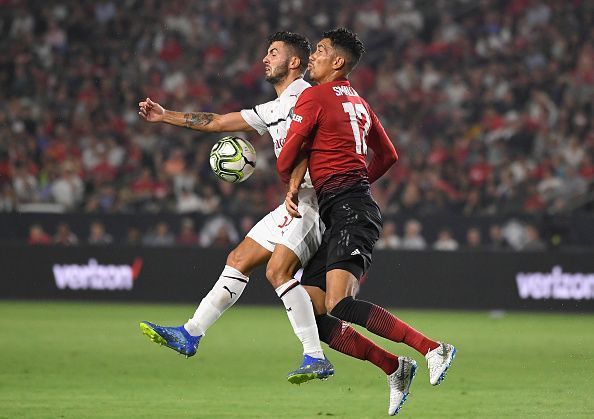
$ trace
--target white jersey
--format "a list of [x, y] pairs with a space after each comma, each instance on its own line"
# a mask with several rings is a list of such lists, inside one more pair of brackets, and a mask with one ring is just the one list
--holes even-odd
[[[285, 207], [284, 202], [268, 214], [253, 227], [247, 235], [267, 250], [273, 252], [276, 244], [282, 244], [294, 252], [300, 260], [302, 266], [304, 267], [317, 250], [321, 242], [323, 226], [320, 221], [316, 196], [308, 172], [299, 191], [299, 211], [303, 217], [295, 220], [289, 215]], [[290, 84], [277, 99], [257, 106], [251, 109], [245, 109], [241, 111], [242, 118], [261, 135], [267, 132], [271, 135], [276, 156], [278, 157], [284, 145], [286, 137], [292, 118], [293, 111], [299, 95], [311, 85], [302, 79], [297, 79]]]
[[[241, 114], [244, 120], [251, 126], [261, 135], [267, 132], [271, 135], [273, 143], [275, 155], [278, 157], [285, 143], [286, 137], [292, 118], [293, 110], [301, 93], [312, 85], [300, 78], [294, 81], [274, 100], [263, 104], [257, 105], [250, 109], [241, 110]], [[302, 187], [312, 188], [313, 187], [308, 173], [307, 173]]]

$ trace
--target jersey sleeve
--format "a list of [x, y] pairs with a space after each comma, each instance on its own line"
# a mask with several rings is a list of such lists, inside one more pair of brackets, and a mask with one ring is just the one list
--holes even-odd
[[317, 124], [321, 111], [322, 107], [311, 92], [315, 89], [309, 88], [304, 91], [300, 96], [296, 104], [292, 114], [292, 119], [283, 148], [277, 160], [277, 170], [283, 182], [288, 183], [296, 160], [302, 147], [311, 140], [311, 135]]
[[376, 115], [370, 108], [368, 108], [372, 121], [371, 127], [368, 136], [367, 145], [373, 150], [374, 154], [372, 159], [368, 166], [368, 170], [369, 182], [372, 183], [381, 177], [398, 159], [398, 155], [395, 148]]
[[299, 97], [292, 113], [292, 119], [287, 136], [288, 139], [291, 133], [297, 134], [308, 139], [318, 122], [318, 120], [322, 111], [322, 106], [318, 100], [316, 100], [315, 90], [314, 88], [310, 88], [303, 91]]
[[283, 183], [288, 184], [299, 153], [303, 146], [306, 140], [306, 138], [297, 133], [289, 131], [286, 141], [280, 154], [277, 159], [277, 171]]
[[267, 104], [263, 104], [261, 105], [257, 105], [250, 109], [244, 109], [240, 111], [241, 115], [245, 121], [261, 135], [268, 132], [268, 128], [265, 122], [261, 117], [263, 113], [263, 108], [265, 108]]

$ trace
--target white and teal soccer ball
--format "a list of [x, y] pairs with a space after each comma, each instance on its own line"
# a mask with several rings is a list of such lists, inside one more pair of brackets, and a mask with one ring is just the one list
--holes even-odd
[[216, 142], [211, 150], [209, 162], [212, 169], [219, 178], [227, 182], [236, 183], [243, 182], [252, 175], [256, 165], [256, 152], [251, 143], [238, 137], [231, 136], [227, 136]]

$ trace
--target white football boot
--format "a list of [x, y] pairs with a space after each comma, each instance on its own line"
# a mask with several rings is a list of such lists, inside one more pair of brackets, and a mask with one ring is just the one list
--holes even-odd
[[408, 357], [401, 356], [398, 357], [399, 365], [398, 369], [393, 373], [387, 376], [387, 379], [390, 390], [390, 397], [388, 414], [392, 416], [398, 413], [400, 409], [405, 402], [409, 394], [409, 390], [416, 373], [417, 366], [416, 361]]
[[443, 381], [450, 366], [456, 355], [456, 348], [451, 344], [438, 342], [440, 346], [428, 352], [425, 357], [426, 358], [430, 377], [430, 383], [433, 385], [438, 385]]

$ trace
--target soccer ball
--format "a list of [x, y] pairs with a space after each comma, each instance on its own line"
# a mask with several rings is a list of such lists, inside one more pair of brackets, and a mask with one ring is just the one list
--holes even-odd
[[242, 182], [251, 176], [255, 168], [256, 162], [256, 152], [252, 144], [242, 138], [231, 136], [227, 136], [216, 142], [211, 150], [209, 162], [212, 169], [219, 178], [227, 182], [236, 183]]

